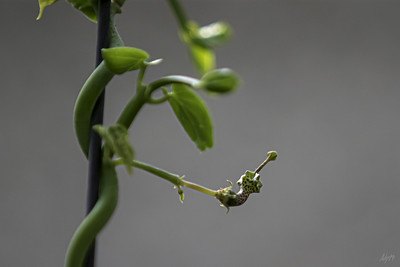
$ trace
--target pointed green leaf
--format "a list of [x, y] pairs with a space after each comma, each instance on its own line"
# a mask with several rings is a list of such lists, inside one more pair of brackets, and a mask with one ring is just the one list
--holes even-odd
[[98, 0], [67, 0], [72, 6], [83, 13], [87, 18], [93, 22], [96, 22], [97, 20], [97, 4]]
[[207, 73], [201, 78], [200, 82], [199, 87], [207, 91], [221, 94], [230, 92], [236, 89], [239, 83], [239, 79], [237, 75], [231, 69], [225, 68], [220, 69], [216, 69], [211, 71]]
[[104, 141], [106, 146], [114, 153], [121, 158], [129, 174], [132, 172], [132, 166], [131, 164], [134, 158], [134, 151], [129, 141], [128, 133], [126, 128], [117, 124], [109, 127], [106, 127], [99, 125], [94, 126], [94, 130], [102, 137]]
[[102, 49], [102, 55], [106, 65], [111, 71], [117, 74], [121, 74], [128, 71], [136, 70], [142, 67], [145, 60], [149, 58], [149, 54], [143, 50], [137, 48], [129, 47], [113, 47], [115, 48]]
[[46, 8], [47, 7], [53, 4], [57, 1], [59, 0], [38, 0], [39, 7], [40, 9], [39, 8], [39, 13], [36, 19], [38, 20], [42, 18], [44, 11]]
[[173, 91], [169, 95], [168, 100], [177, 118], [180, 122], [186, 132], [199, 149], [202, 151], [213, 146], [213, 128], [211, 118], [206, 105], [202, 99], [188, 86], [180, 84], [173, 84]]

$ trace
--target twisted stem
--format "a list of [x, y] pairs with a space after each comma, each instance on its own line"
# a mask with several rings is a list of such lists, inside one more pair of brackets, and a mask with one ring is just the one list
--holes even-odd
[[[114, 166], [111, 162], [103, 161], [100, 173], [99, 196], [97, 201], [93, 208], [77, 228], [70, 242], [66, 253], [65, 262], [65, 267], [79, 267], [83, 266], [86, 254], [97, 235], [106, 224], [112, 215], [116, 207], [118, 199], [118, 186], [117, 177]], [[97, 101], [106, 86], [115, 75], [108, 69], [103, 62], [93, 72], [85, 83], [80, 92], [76, 101], [74, 111], [74, 123], [76, 135], [81, 148], [85, 156], [88, 157], [89, 145], [90, 141], [89, 136], [91, 129], [91, 117]], [[124, 45], [115, 27], [114, 23], [111, 23], [109, 32], [110, 44], [111, 47]], [[115, 13], [112, 13], [111, 21], [113, 22]]]
[[114, 165], [109, 162], [105, 162], [103, 161], [100, 180], [100, 191], [98, 200], [92, 210], [82, 222], [76, 230], [71, 240], [66, 253], [65, 263], [65, 267], [81, 267], [84, 261], [86, 253], [97, 235], [106, 224], [112, 215], [116, 207], [118, 199], [118, 183]]
[[[82, 151], [86, 157], [88, 156], [89, 144], [89, 139], [91, 128], [90, 120], [97, 100], [100, 96], [104, 89], [114, 76], [115, 74], [110, 71], [103, 61], [93, 72], [86, 81], [79, 93], [74, 108], [74, 127], [77, 138]], [[111, 23], [110, 28], [110, 47], [122, 46], [123, 42], [120, 37], [115, 27], [114, 23]], [[113, 22], [114, 19], [110, 20]]]

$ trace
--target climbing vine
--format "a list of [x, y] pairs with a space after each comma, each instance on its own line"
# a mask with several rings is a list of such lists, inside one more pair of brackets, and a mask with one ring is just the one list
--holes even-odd
[[[120, 13], [125, 0], [112, 0], [110, 16], [111, 21], [108, 35], [110, 47], [102, 50], [103, 61], [86, 80], [76, 100], [74, 111], [74, 126], [78, 142], [85, 157], [89, 155], [89, 135], [92, 128], [90, 121], [96, 102], [104, 89], [114, 76], [129, 73], [136, 73], [136, 91], [122, 111], [114, 125], [95, 125], [93, 129], [100, 135], [103, 141], [99, 198], [93, 209], [81, 223], [73, 235], [66, 254], [65, 267], [82, 267], [87, 252], [94, 239], [112, 216], [118, 200], [118, 183], [116, 167], [122, 165], [130, 175], [134, 168], [143, 170], [168, 181], [174, 185], [179, 195], [180, 201], [184, 200], [183, 188], [189, 188], [215, 198], [229, 211], [230, 207], [242, 205], [252, 193], [259, 193], [262, 186], [259, 173], [268, 162], [276, 159], [277, 155], [275, 151], [268, 152], [265, 161], [254, 171], [246, 171], [237, 182], [238, 192], [233, 191], [233, 183], [229, 181], [229, 185], [216, 191], [189, 181], [183, 176], [166, 171], [136, 159], [133, 147], [129, 142], [128, 131], [142, 107], [148, 104], [154, 105], [169, 104], [173, 112], [187, 134], [200, 151], [213, 147], [213, 124], [207, 106], [196, 91], [202, 90], [208, 93], [222, 95], [233, 91], [239, 86], [239, 79], [235, 72], [227, 68], [217, 69], [214, 49], [228, 40], [232, 33], [230, 26], [223, 21], [200, 27], [196, 22], [189, 20], [184, 10], [178, 0], [168, 0], [169, 5], [178, 22], [180, 38], [186, 45], [192, 60], [200, 75], [199, 79], [180, 75], [165, 76], [151, 82], [145, 82], [146, 71], [153, 66], [161, 63], [162, 59], [152, 59], [146, 51], [138, 48], [125, 46], [116, 28], [116, 15]], [[92, 23], [97, 21], [97, 0], [67, 0], [71, 5], [82, 12]], [[58, 0], [38, 0], [40, 9], [38, 19], [42, 18], [45, 8], [55, 3]], [[153, 97], [155, 91], [160, 91], [163, 95], [157, 98]]]

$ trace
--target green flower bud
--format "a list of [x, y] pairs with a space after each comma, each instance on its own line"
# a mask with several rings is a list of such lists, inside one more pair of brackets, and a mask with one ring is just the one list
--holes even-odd
[[272, 161], [276, 160], [277, 156], [278, 156], [276, 151], [269, 151], [267, 154], [267, 159], [268, 157], [270, 161]]
[[112, 48], [102, 49], [102, 55], [106, 65], [113, 73], [117, 74], [121, 74], [128, 71], [132, 71], [141, 68], [145, 61], [149, 58], [149, 54], [145, 51], [137, 48], [131, 47], [114, 47]]
[[201, 88], [207, 91], [217, 93], [227, 93], [235, 90], [239, 83], [239, 79], [237, 75], [231, 70], [227, 68], [223, 68], [221, 69], [216, 69], [209, 72], [204, 75], [201, 79], [199, 84], [199, 88]]

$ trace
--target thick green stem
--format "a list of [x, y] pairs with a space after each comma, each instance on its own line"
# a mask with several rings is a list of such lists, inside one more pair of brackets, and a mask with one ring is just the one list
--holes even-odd
[[120, 115], [117, 121], [117, 124], [119, 124], [123, 126], [127, 129], [130, 127], [137, 114], [138, 114], [140, 110], [146, 102], [145, 90], [144, 87], [139, 87], [136, 94], [135, 95], [128, 103]]
[[147, 87], [143, 84], [143, 80], [146, 72], [147, 66], [143, 65], [140, 69], [137, 76], [136, 89], [136, 93], [131, 99], [125, 107], [123, 111], [121, 113], [117, 121], [117, 124], [119, 124], [123, 126], [127, 129], [130, 127], [140, 110], [147, 101], [147, 97], [145, 93]]
[[[97, 235], [106, 224], [114, 212], [118, 199], [118, 183], [114, 165], [109, 162], [103, 162], [101, 170], [99, 197], [94, 207], [91, 211], [78, 227], [71, 240], [66, 254], [65, 263], [65, 267], [82, 267], [87, 252]], [[115, 75], [105, 66], [104, 62], [98, 66], [85, 83], [79, 94], [75, 104], [74, 113], [74, 122], [77, 138], [82, 150], [86, 157], [88, 157], [90, 125], [90, 121], [95, 104], [105, 87]], [[111, 16], [112, 22], [110, 28], [109, 35], [111, 47], [122, 46], [123, 43], [114, 25], [114, 12]]]
[[143, 87], [145, 87], [143, 83], [144, 78], [146, 71], [147, 67], [148, 66], [144, 64], [139, 70], [138, 76], [137, 77], [137, 81], [136, 85], [137, 89], [138, 90]]
[[118, 198], [118, 183], [114, 165], [109, 162], [103, 162], [100, 181], [100, 187], [99, 198], [96, 204], [92, 210], [79, 226], [75, 232], [71, 240], [66, 254], [65, 263], [65, 267], [79, 267], [83, 266], [84, 258], [89, 247], [97, 235], [106, 224], [113, 213], [117, 204]]
[[[133, 160], [131, 164], [134, 167], [141, 169], [166, 180], [177, 186], [190, 188], [199, 192], [215, 197], [217, 193], [217, 191], [208, 188], [186, 180], [181, 176], [167, 171], [151, 165], [137, 160]], [[113, 161], [115, 165], [123, 165], [124, 161], [121, 159], [117, 159]]]
[[83, 86], [78, 96], [75, 104], [74, 113], [74, 120], [75, 132], [79, 143], [82, 150], [86, 157], [88, 156], [89, 145], [90, 121], [93, 109], [98, 98], [101, 94], [106, 85], [110, 82], [114, 75], [110, 70], [106, 67], [103, 61], [94, 71], [87, 80]]
[[[86, 157], [88, 156], [90, 125], [90, 121], [95, 104], [98, 98], [106, 86], [115, 75], [106, 66], [103, 61], [93, 72], [88, 79], [87, 79], [80, 92], [75, 103], [74, 112], [74, 123], [76, 135], [81, 148]], [[124, 44], [123, 43], [115, 27], [114, 23], [111, 23], [110, 32], [110, 47], [121, 46]]]

